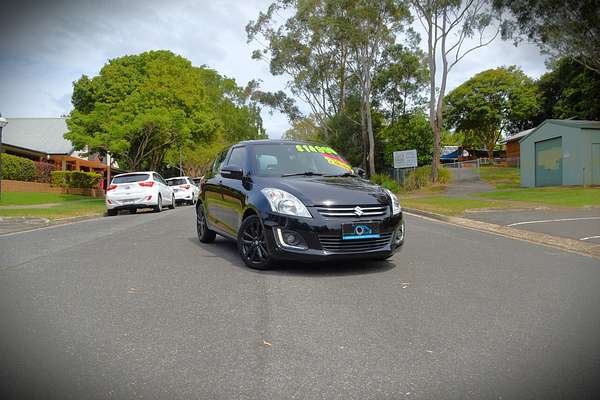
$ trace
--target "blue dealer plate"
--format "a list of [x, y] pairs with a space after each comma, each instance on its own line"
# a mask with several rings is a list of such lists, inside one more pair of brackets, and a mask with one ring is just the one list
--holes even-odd
[[358, 223], [354, 224], [342, 224], [342, 240], [355, 240], [366, 239], [379, 238], [380, 234], [379, 223]]

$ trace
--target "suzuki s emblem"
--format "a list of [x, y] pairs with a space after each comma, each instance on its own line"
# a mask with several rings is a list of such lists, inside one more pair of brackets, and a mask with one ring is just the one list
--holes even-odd
[[358, 216], [359, 216], [359, 217], [363, 215], [364, 213], [360, 207], [358, 206], [357, 205], [354, 209], [354, 213]]

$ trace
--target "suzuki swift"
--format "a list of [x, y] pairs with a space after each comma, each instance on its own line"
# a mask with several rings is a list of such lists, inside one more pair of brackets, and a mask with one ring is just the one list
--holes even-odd
[[387, 259], [404, 244], [405, 228], [400, 202], [395, 194], [356, 175], [350, 165], [331, 147], [303, 142], [280, 140], [256, 140], [239, 143], [220, 153], [214, 162], [211, 171], [201, 183], [201, 191], [197, 205], [197, 234], [202, 243], [214, 242], [216, 234], [236, 240], [241, 258], [247, 266], [257, 269], [270, 269], [279, 261], [291, 260], [308, 262], [344, 259]]

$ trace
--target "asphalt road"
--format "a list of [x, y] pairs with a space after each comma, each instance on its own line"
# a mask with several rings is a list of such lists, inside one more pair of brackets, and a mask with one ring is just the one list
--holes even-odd
[[563, 210], [551, 209], [529, 210], [504, 210], [496, 212], [470, 212], [467, 217], [473, 219], [530, 231], [545, 233], [552, 235], [581, 240], [591, 244], [600, 244], [600, 208], [582, 208], [578, 209]]
[[233, 244], [220, 239], [213, 245], [201, 245], [196, 239], [193, 208], [187, 207], [158, 214], [126, 215], [0, 237], [0, 398], [121, 399], [139, 398], [234, 399], [445, 399], [598, 398], [600, 369], [600, 263], [592, 258], [409, 216], [406, 248], [389, 262], [286, 265], [277, 271], [257, 272], [244, 267]]

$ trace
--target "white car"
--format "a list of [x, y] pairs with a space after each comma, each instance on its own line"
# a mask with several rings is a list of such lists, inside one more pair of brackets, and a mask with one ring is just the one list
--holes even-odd
[[176, 202], [174, 193], [162, 176], [154, 171], [145, 171], [115, 175], [107, 189], [105, 202], [107, 207], [107, 214], [110, 216], [117, 215], [118, 211], [125, 209], [134, 212], [142, 208], [154, 208], [155, 211], [160, 212], [165, 205], [172, 209], [175, 208]]
[[188, 204], [195, 204], [198, 198], [200, 190], [199, 188], [192, 179], [186, 176], [179, 176], [181, 177], [170, 178], [166, 180], [169, 185], [173, 190], [175, 197], [176, 202], [184, 202]]

